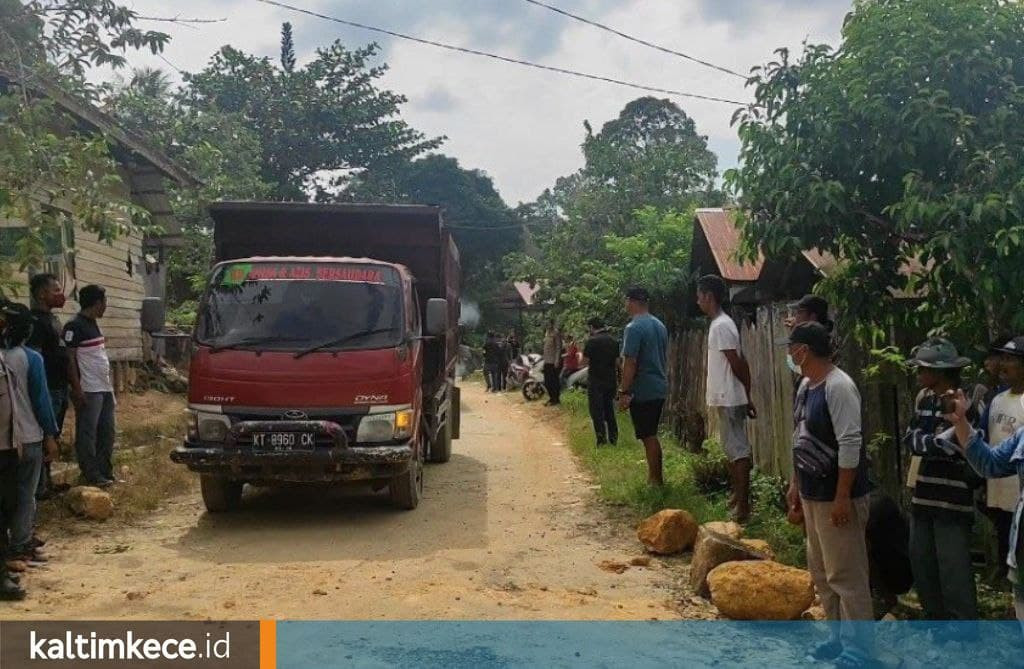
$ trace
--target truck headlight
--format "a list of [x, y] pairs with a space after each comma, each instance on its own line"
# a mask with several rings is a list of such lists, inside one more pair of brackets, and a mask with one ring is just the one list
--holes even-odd
[[226, 441], [230, 427], [230, 421], [227, 416], [193, 410], [189, 410], [189, 438], [194, 441], [215, 442], [222, 442]]
[[413, 432], [413, 413], [412, 409], [400, 410], [400, 411], [367, 415], [360, 420], [356, 437], [357, 443], [376, 443], [410, 438]]

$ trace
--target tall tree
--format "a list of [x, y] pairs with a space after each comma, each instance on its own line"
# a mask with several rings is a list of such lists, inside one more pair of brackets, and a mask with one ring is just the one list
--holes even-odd
[[[883, 334], [896, 319], [970, 339], [985, 339], [988, 329], [1024, 328], [1024, 174], [1024, 5], [1000, 0], [872, 0], [859, 2], [844, 24], [840, 48], [811, 44], [796, 61], [785, 50], [755, 77], [756, 104], [738, 116], [743, 165], [726, 176], [747, 211], [743, 232], [749, 252], [761, 247], [768, 255], [792, 256], [802, 249], [820, 248], [842, 259], [842, 268], [830, 284], [837, 301], [865, 336]], [[924, 305], [911, 311], [898, 309], [893, 297], [903, 290], [925, 295]]]
[[427, 139], [400, 119], [399, 109], [405, 97], [376, 87], [387, 66], [371, 66], [370, 62], [379, 52], [376, 44], [350, 51], [338, 40], [328, 47], [317, 49], [315, 58], [303, 67], [292, 70], [225, 45], [201, 72], [184, 76], [187, 86], [185, 103], [193, 109], [242, 114], [259, 137], [262, 154], [260, 163], [262, 180], [275, 185], [274, 197], [286, 200], [306, 200], [313, 191], [319, 199], [330, 199], [344, 186], [353, 170], [405, 161], [438, 147], [444, 138]]
[[688, 270], [693, 207], [720, 204], [723, 196], [715, 188], [717, 158], [685, 112], [669, 101], [646, 97], [629, 102], [616, 119], [606, 122], [598, 134], [585, 122], [584, 166], [574, 174], [561, 178], [535, 202], [519, 206], [517, 212], [535, 244], [528, 254], [511, 254], [505, 262], [509, 276], [541, 285], [538, 298], [553, 304], [553, 315], [581, 327], [589, 315], [621, 316], [621, 290], [630, 282], [642, 282], [655, 293], [660, 307], [679, 302], [680, 276]]
[[467, 290], [476, 300], [485, 300], [492, 295], [502, 277], [502, 260], [505, 255], [521, 248], [521, 232], [517, 219], [496, 190], [491, 178], [481, 171], [462, 168], [456, 159], [443, 155], [434, 154], [409, 162], [401, 162], [385, 169], [369, 170], [359, 176], [346, 192], [346, 198], [352, 200], [437, 204], [445, 207], [445, 219], [453, 229], [453, 234], [460, 251]]
[[296, 58], [291, 23], [286, 22], [282, 25], [281, 48], [280, 64], [283, 71], [288, 74], [293, 73], [296, 62]]

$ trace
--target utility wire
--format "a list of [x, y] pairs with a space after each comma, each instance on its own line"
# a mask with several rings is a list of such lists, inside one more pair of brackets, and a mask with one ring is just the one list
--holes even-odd
[[390, 30], [326, 15], [275, 0], [255, 0], [258, 2], [329, 21], [447, 50], [479, 56], [528, 67], [617, 85], [645, 91], [742, 106], [746, 107], [747, 103], [725, 98], [681, 91], [634, 83], [610, 77], [582, 72], [565, 68], [547, 65], [426, 39]]
[[738, 72], [664, 46], [656, 44], [601, 23], [594, 21], [539, 0], [524, 0], [526, 2], [611, 33], [629, 40], [665, 53], [671, 54], [712, 69], [746, 80], [749, 78]]

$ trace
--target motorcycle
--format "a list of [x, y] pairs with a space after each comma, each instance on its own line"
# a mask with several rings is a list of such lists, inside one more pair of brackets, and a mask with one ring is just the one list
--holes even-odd
[[524, 354], [519, 356], [510, 363], [508, 371], [506, 375], [506, 387], [510, 389], [518, 389], [531, 378], [531, 373], [534, 367], [537, 363], [542, 361], [542, 357], [538, 354]]
[[[543, 360], [539, 360], [530, 370], [529, 379], [523, 383], [522, 390], [523, 397], [528, 401], [535, 401], [544, 397], [547, 393], [546, 387], [544, 383]], [[588, 381], [588, 367], [583, 367], [567, 377], [563, 377], [561, 381], [562, 390], [577, 389], [586, 389]]]

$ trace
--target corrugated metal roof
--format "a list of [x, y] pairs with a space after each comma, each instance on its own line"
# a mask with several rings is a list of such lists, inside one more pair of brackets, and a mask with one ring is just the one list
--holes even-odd
[[753, 263], [741, 263], [736, 260], [736, 252], [740, 246], [740, 234], [733, 217], [733, 211], [719, 208], [696, 210], [696, 217], [708, 242], [721, 276], [728, 281], [753, 282], [758, 281], [764, 262], [763, 255], [759, 254], [757, 261]]
[[526, 282], [514, 282], [513, 285], [520, 298], [521, 298], [525, 306], [533, 306], [534, 302], [534, 298], [540, 287], [532, 285]]

